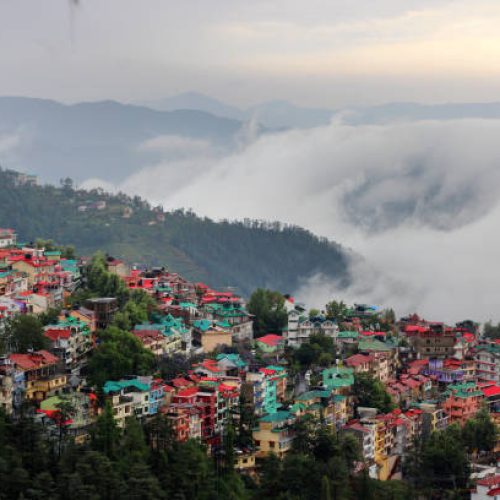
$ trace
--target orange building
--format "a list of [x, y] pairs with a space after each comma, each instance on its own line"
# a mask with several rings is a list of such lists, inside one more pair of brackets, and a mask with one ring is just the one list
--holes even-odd
[[463, 425], [466, 421], [474, 416], [480, 408], [481, 403], [484, 398], [483, 392], [479, 390], [474, 382], [467, 382], [469, 383], [458, 384], [449, 386], [449, 394], [443, 405], [443, 409], [448, 415], [450, 424], [457, 422]]

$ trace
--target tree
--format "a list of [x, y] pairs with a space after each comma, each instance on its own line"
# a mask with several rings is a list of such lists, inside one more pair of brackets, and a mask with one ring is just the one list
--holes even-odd
[[65, 434], [67, 428], [68, 422], [75, 412], [75, 408], [70, 401], [62, 401], [56, 404], [57, 411], [56, 416], [56, 422], [59, 429], [58, 444], [58, 457], [61, 458], [62, 445]]
[[99, 388], [103, 386], [106, 380], [118, 380], [129, 374], [145, 375], [150, 373], [155, 368], [156, 363], [153, 353], [145, 348], [139, 340], [131, 333], [121, 330], [114, 326], [98, 333], [100, 344], [91, 356], [88, 367], [89, 373], [89, 381], [95, 386]]
[[43, 326], [39, 319], [33, 315], [17, 315], [7, 321], [2, 337], [3, 349], [10, 352], [25, 353], [31, 350], [37, 350], [46, 349], [50, 343], [43, 333]]
[[110, 459], [115, 459], [118, 445], [118, 441], [120, 433], [115, 421], [112, 407], [109, 401], [106, 401], [103, 412], [98, 417], [95, 425], [92, 438], [94, 447], [96, 450], [101, 452]]
[[462, 438], [469, 452], [476, 450], [481, 451], [491, 451], [495, 445], [497, 437], [497, 429], [495, 423], [491, 420], [490, 415], [487, 410], [484, 408], [477, 413], [473, 419], [469, 419], [465, 424], [462, 430]]
[[321, 497], [320, 495], [321, 500], [332, 500], [331, 489], [330, 481], [328, 477], [325, 475], [323, 475], [321, 485]]
[[315, 308], [311, 308], [308, 314], [309, 318], [314, 318], [320, 315], [320, 310]]
[[469, 463], [464, 444], [461, 438], [461, 430], [459, 426], [453, 424], [443, 431], [432, 433], [428, 440], [423, 443], [419, 458], [420, 464], [420, 468], [418, 472], [417, 484], [426, 485], [432, 488], [438, 489], [442, 488], [451, 489], [461, 488], [465, 487], [469, 474]]
[[385, 389], [384, 385], [378, 380], [368, 373], [360, 373], [355, 375], [355, 379], [353, 388], [353, 392], [356, 396], [358, 402], [358, 406], [376, 408], [383, 413], [391, 412], [395, 407], [390, 396]]
[[484, 324], [483, 330], [484, 332], [484, 336], [489, 338], [496, 339], [500, 338], [500, 324], [499, 322], [496, 326], [490, 321], [489, 321]]
[[346, 304], [342, 301], [337, 301], [333, 300], [325, 305], [326, 311], [326, 315], [327, 319], [333, 320], [339, 323], [345, 320], [347, 313], [347, 308]]
[[129, 470], [132, 465], [138, 463], [147, 463], [149, 458], [149, 449], [146, 444], [144, 432], [143, 428], [135, 416], [127, 417], [122, 442], [120, 448], [120, 460], [123, 470], [125, 471]]
[[285, 307], [285, 297], [279, 292], [260, 288], [253, 292], [248, 303], [248, 311], [255, 316], [254, 321], [254, 333], [257, 338], [268, 333], [281, 333], [287, 323], [288, 317]]

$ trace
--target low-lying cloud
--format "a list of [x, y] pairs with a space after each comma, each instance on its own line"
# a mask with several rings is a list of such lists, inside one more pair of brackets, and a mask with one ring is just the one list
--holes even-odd
[[[297, 293], [311, 304], [319, 305], [334, 296], [392, 306], [401, 314], [417, 310], [428, 316], [456, 320], [469, 316], [482, 320], [500, 318], [495, 306], [500, 302], [498, 258], [500, 247], [499, 223], [500, 175], [500, 121], [494, 120], [435, 121], [366, 126], [349, 126], [338, 121], [329, 126], [308, 130], [298, 130], [263, 136], [228, 156], [206, 146], [189, 148], [181, 142], [182, 156], [169, 153], [166, 161], [148, 167], [124, 181], [118, 188], [127, 192], [141, 195], [168, 208], [189, 207], [201, 214], [217, 218], [257, 218], [279, 220], [301, 225], [352, 248], [366, 257], [366, 262], [353, 267], [354, 284], [348, 291], [338, 291], [321, 276], [304, 277], [304, 286]], [[149, 141], [145, 148], [164, 144], [165, 138]]]

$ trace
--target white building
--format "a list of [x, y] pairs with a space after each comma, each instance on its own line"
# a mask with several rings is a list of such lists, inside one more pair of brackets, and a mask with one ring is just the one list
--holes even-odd
[[500, 345], [491, 343], [493, 344], [480, 345], [476, 347], [475, 362], [476, 360], [476, 375], [479, 380], [491, 382], [498, 384], [500, 383]]
[[339, 331], [336, 323], [321, 317], [310, 319], [301, 315], [301, 312], [295, 309], [293, 309], [288, 312], [288, 325], [283, 334], [289, 345], [296, 347], [308, 342], [311, 335], [321, 333], [327, 336], [335, 339]]
[[12, 229], [10, 229], [0, 228], [0, 248], [4, 248], [14, 246], [16, 245], [17, 237], [16, 232]]

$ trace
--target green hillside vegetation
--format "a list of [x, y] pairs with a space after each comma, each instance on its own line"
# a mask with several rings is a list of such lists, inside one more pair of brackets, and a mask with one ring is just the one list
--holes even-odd
[[[16, 172], [0, 170], [0, 227], [15, 227], [21, 241], [34, 241], [38, 238], [48, 236], [61, 245], [75, 245], [83, 255], [104, 249], [115, 257], [124, 259], [128, 262], [152, 265], [165, 265], [192, 280], [206, 281], [213, 287], [235, 287], [236, 292], [247, 296], [258, 287], [291, 292], [296, 290], [304, 278], [320, 272], [345, 287], [349, 282], [350, 253], [338, 245], [298, 227], [257, 221], [233, 222], [216, 222], [207, 218], [202, 218], [189, 211], [179, 210], [164, 213], [160, 207], [152, 207], [139, 197], [130, 197], [124, 194], [112, 195], [99, 190], [75, 190], [70, 179], [63, 180], [60, 187], [49, 185], [42, 186], [18, 185]], [[104, 201], [107, 206], [100, 211], [92, 205]]]

